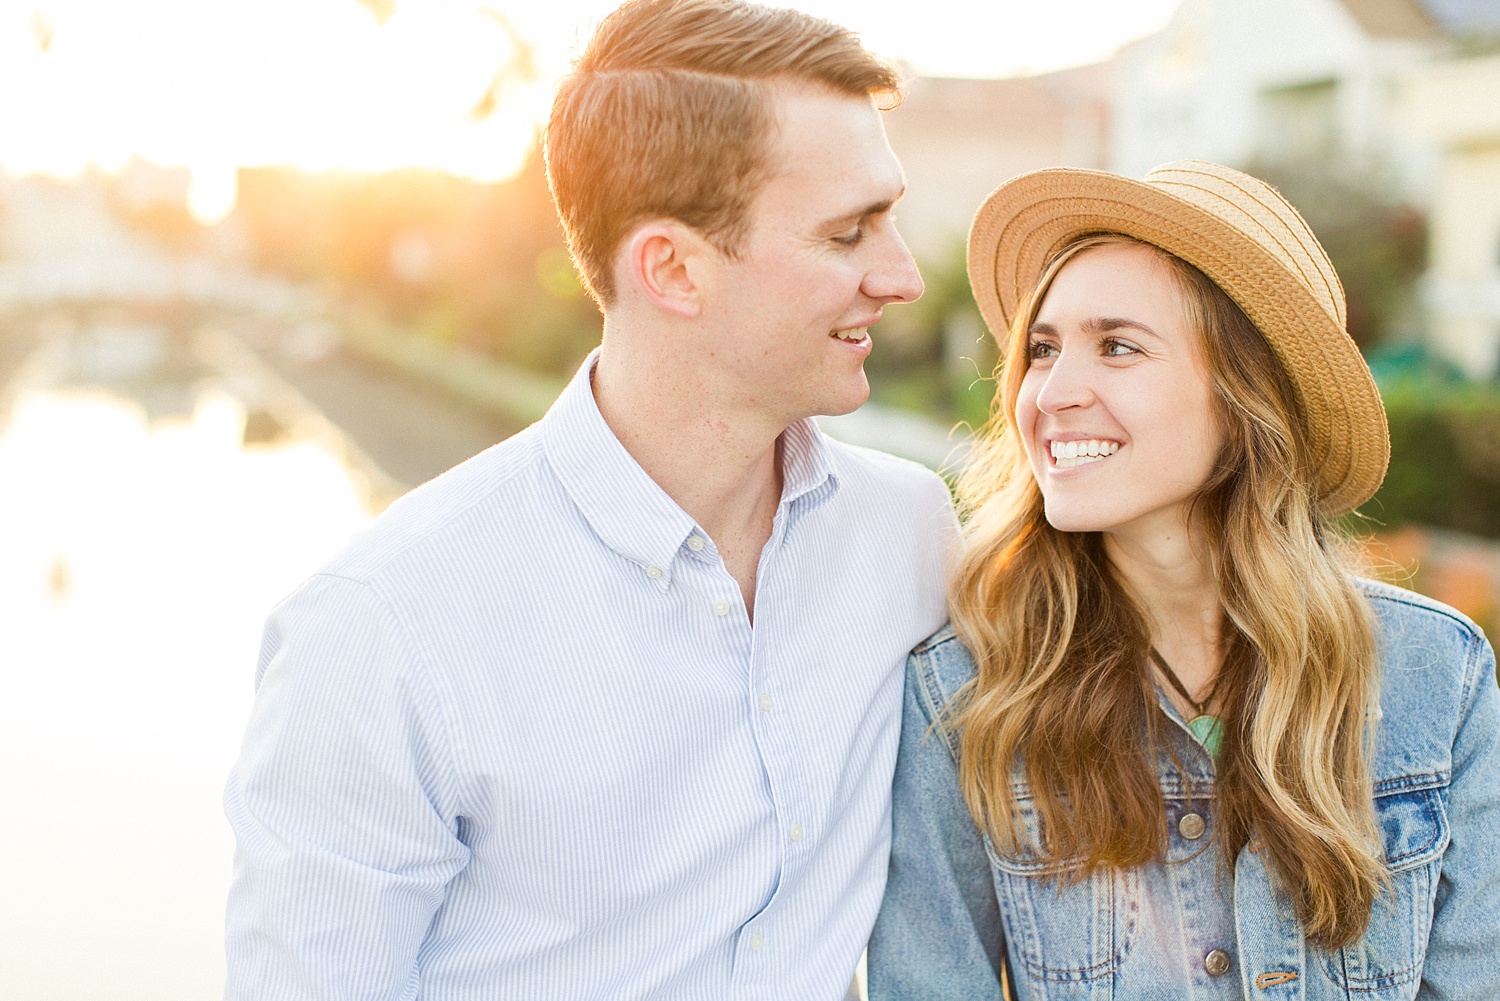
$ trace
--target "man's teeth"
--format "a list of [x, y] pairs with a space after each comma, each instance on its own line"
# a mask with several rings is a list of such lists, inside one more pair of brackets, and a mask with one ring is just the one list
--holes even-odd
[[840, 330], [832, 331], [831, 335], [837, 338], [856, 343], [864, 340], [867, 335], [868, 327], [861, 327], [847, 330]]
[[1050, 443], [1051, 454], [1059, 468], [1067, 468], [1099, 460], [1115, 453], [1121, 447], [1119, 442], [1101, 439], [1054, 441]]

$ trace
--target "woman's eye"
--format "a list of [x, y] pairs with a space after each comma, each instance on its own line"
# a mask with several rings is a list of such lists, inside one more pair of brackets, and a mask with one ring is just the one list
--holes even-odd
[[1029, 346], [1029, 357], [1034, 360], [1053, 357], [1056, 353], [1056, 347], [1048, 341], [1032, 341]]
[[1106, 340], [1103, 345], [1103, 353], [1107, 356], [1111, 356], [1118, 357], [1138, 353], [1138, 349], [1128, 343], [1111, 338]]

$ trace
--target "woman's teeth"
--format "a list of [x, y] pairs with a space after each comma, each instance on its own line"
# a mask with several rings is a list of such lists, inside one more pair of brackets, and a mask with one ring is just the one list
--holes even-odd
[[1101, 439], [1054, 441], [1050, 442], [1050, 452], [1058, 468], [1067, 468], [1099, 460], [1115, 453], [1121, 447], [1119, 442]]
[[868, 327], [860, 327], [847, 330], [837, 330], [831, 332], [831, 336], [854, 343], [857, 343], [864, 340], [867, 335]]

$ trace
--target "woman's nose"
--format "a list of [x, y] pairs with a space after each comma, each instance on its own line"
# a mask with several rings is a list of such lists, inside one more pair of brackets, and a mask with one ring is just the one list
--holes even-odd
[[1064, 351], [1056, 357], [1047, 371], [1045, 379], [1037, 397], [1037, 406], [1043, 412], [1051, 414], [1072, 408], [1089, 406], [1095, 399], [1087, 359], [1079, 357], [1076, 352]]

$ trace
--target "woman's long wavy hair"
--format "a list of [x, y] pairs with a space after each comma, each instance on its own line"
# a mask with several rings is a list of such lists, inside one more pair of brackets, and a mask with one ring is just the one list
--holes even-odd
[[[1215, 837], [1229, 866], [1251, 839], [1294, 904], [1308, 940], [1328, 949], [1359, 939], [1386, 878], [1374, 814], [1370, 767], [1379, 675], [1372, 612], [1351, 581], [1341, 540], [1319, 512], [1315, 478], [1295, 391], [1264, 337], [1226, 293], [1194, 267], [1159, 249], [1178, 286], [1191, 324], [1199, 330], [1225, 443], [1192, 506], [1223, 606], [1222, 663], [1216, 689], [1224, 736], [1213, 789], [1219, 816]], [[1054, 277], [1069, 260], [1099, 246], [1138, 240], [1101, 233], [1072, 242], [1051, 262], [1011, 329], [994, 412], [957, 491], [966, 522], [965, 545], [949, 594], [953, 622], [978, 665], [976, 679], [955, 700], [952, 723], [961, 728], [960, 782], [974, 817], [1002, 853], [1023, 847], [1017, 807], [1028, 796], [1039, 819], [1043, 844], [1024, 846], [1058, 863], [1064, 880], [1104, 867], [1134, 867], [1160, 857], [1166, 842], [1165, 811], [1156, 762], [1171, 759], [1148, 662], [1149, 634], [1144, 614], [1108, 561], [1098, 533], [1065, 533], [1051, 527], [1015, 427], [1015, 403], [1027, 365], [1029, 328]]]

